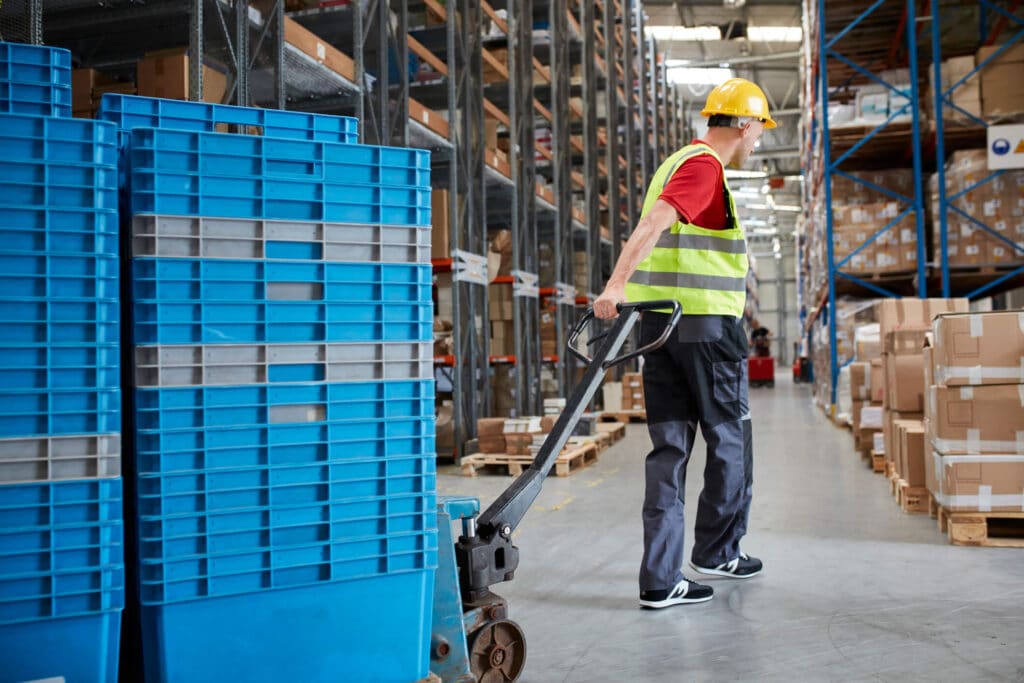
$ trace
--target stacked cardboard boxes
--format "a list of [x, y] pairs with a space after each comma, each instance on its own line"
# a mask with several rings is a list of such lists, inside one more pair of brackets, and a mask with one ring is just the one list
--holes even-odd
[[588, 253], [584, 251], [573, 251], [573, 282], [577, 296], [587, 296], [590, 290]]
[[488, 302], [491, 333], [490, 342], [490, 354], [498, 356], [508, 356], [514, 354], [514, 312], [513, 285], [510, 281], [509, 282], [491, 283], [488, 288]]
[[938, 503], [949, 511], [1024, 511], [1024, 311], [943, 315], [935, 319], [927, 357], [926, 434], [930, 457], [926, 459], [925, 475], [928, 488]]
[[623, 411], [646, 411], [644, 394], [642, 373], [624, 373], [621, 379], [622, 394], [621, 405]]
[[[1024, 71], [1024, 44], [1017, 43], [1006, 49], [996, 58], [980, 71], [981, 85], [982, 111], [986, 119], [999, 118], [1024, 113], [1024, 88], [1021, 88], [1021, 75]], [[1000, 45], [980, 47], [976, 55], [977, 64], [981, 64], [1004, 47]]]
[[[1004, 240], [983, 229], [957, 212], [950, 210], [947, 214], [947, 249], [950, 266], [1008, 265], [1024, 261], [1024, 250], [1016, 249], [1011, 244], [1024, 244], [1024, 171], [1006, 171], [990, 180], [986, 149], [960, 150], [949, 157], [945, 173], [947, 198], [956, 197], [950, 203], [990, 228]], [[939, 254], [941, 237], [938, 190], [938, 176], [934, 175], [929, 184], [933, 229], [933, 251]]]
[[540, 311], [539, 322], [539, 329], [541, 349], [541, 355], [545, 357], [558, 355], [560, 351], [557, 338], [555, 303], [550, 299], [545, 302]]
[[[978, 118], [982, 118], [981, 78], [976, 74], [966, 80], [953, 91], [943, 106], [943, 117], [944, 121], [963, 122], [972, 121], [967, 114]], [[977, 63], [973, 54], [944, 60], [941, 65], [942, 87], [943, 93], [973, 72]], [[925, 106], [934, 118], [934, 98], [935, 94], [934, 69], [928, 68], [929, 86]]]
[[[878, 304], [878, 317], [884, 350], [880, 369], [883, 373], [877, 393], [872, 383], [873, 394], [881, 398], [883, 406], [883, 428], [885, 455], [892, 477], [907, 478], [900, 467], [907, 467], [902, 450], [902, 431], [914, 427], [923, 420], [924, 364], [923, 350], [926, 333], [932, 319], [937, 315], [948, 312], [968, 311], [967, 299], [907, 299], [885, 299]], [[924, 482], [913, 484], [907, 479], [907, 485], [923, 486]], [[913, 469], [916, 473], [920, 469], [915, 461]]]

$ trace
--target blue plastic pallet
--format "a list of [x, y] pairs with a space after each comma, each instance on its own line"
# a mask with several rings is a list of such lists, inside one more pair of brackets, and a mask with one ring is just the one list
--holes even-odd
[[[142, 614], [143, 644], [147, 683], [218, 683], [232, 679], [252, 683], [277, 683], [284, 679], [315, 683], [358, 681], [362, 683], [390, 683], [416, 681], [428, 675], [434, 572], [429, 570], [346, 582], [324, 583], [311, 587], [269, 591], [166, 605], [146, 605]], [[381, 609], [381, 596], [389, 596], [388, 609]]]
[[45, 389], [120, 388], [120, 349], [118, 344], [86, 344], [64, 345], [36, 344], [9, 346], [0, 344], [0, 385], [6, 390]]
[[426, 151], [207, 133], [150, 129], [134, 129], [128, 151], [132, 214], [190, 215], [404, 225], [428, 225], [430, 220], [429, 155]]
[[0, 392], [0, 438], [90, 434], [106, 434], [119, 432], [121, 428], [121, 396], [119, 388], [48, 389]]
[[0, 625], [101, 612], [124, 607], [124, 572], [121, 485], [120, 478], [48, 483], [0, 484]]
[[0, 112], [43, 117], [70, 117], [72, 112], [72, 93], [70, 87], [62, 87], [49, 84], [40, 84], [28, 82], [6, 81], [0, 80]]
[[71, 344], [114, 343], [119, 342], [119, 303], [115, 300], [81, 299], [54, 299], [42, 301], [9, 301], [0, 299], [0, 343], [4, 346], [17, 346], [44, 343]]
[[126, 143], [131, 130], [138, 128], [156, 128], [205, 132], [224, 132], [225, 126], [244, 126], [242, 133], [281, 138], [342, 143], [356, 143], [358, 139], [358, 123], [355, 118], [302, 112], [254, 108], [106, 93], [102, 98], [96, 119], [114, 123], [122, 133], [122, 142]]
[[115, 169], [118, 163], [117, 130], [113, 124], [84, 119], [32, 116], [0, 113], [0, 160], [19, 162], [38, 161], [67, 163], [96, 164]]
[[5, 205], [0, 193], [0, 247], [6, 255], [18, 252], [113, 255], [118, 253], [118, 212], [112, 210], [78, 209]]
[[[9, 300], [47, 298], [62, 300], [83, 298], [117, 300], [119, 296], [119, 258], [115, 255], [95, 255], [37, 252], [6, 252], [0, 246], [0, 298]], [[0, 240], [4, 233], [0, 228]]]
[[200, 427], [226, 427], [269, 424], [328, 422], [349, 420], [369, 423], [378, 420], [415, 419], [432, 420], [434, 415], [434, 385], [432, 380], [416, 381], [391, 381], [367, 383], [282, 383], [235, 386], [178, 387], [137, 389], [135, 393], [136, 429], [143, 430], [189, 429]]
[[55, 86], [71, 88], [71, 52], [66, 49], [11, 42], [0, 42], [0, 81], [10, 81], [53, 84]]
[[[23, 178], [32, 175], [47, 176], [47, 163], [14, 163], [0, 160], [0, 177], [5, 177], [5, 188], [3, 204], [18, 206], [42, 206], [56, 208], [104, 209], [114, 211], [118, 210], [118, 198], [116, 173], [113, 169], [97, 165], [90, 167], [84, 164], [79, 165], [83, 176], [91, 171], [92, 178], [71, 178], [73, 172], [63, 173], [61, 179], [45, 177], [38, 179], [16, 180], [10, 177], [15, 173]], [[72, 164], [61, 164], [66, 168]]]
[[170, 431], [166, 432], [140, 432], [135, 435], [137, 468], [140, 473], [169, 473], [232, 468], [258, 467], [265, 464], [322, 462], [344, 460], [353, 462], [410, 457], [435, 458], [435, 436], [433, 430], [422, 429], [419, 434], [382, 436], [370, 438], [345, 438], [351, 424], [341, 423], [320, 423], [313, 425], [266, 425], [258, 427]]
[[20, 683], [24, 681], [63, 681], [67, 683], [116, 683], [118, 679], [118, 666], [120, 643], [121, 611], [117, 609], [101, 613], [75, 617], [57, 618], [0, 626], [0, 683]]

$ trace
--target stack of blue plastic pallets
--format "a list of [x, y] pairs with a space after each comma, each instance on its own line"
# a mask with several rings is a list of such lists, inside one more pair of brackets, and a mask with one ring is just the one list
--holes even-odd
[[106, 95], [99, 114], [122, 129], [129, 199], [132, 388], [133, 456], [142, 634], [147, 681], [413, 681], [427, 676], [433, 578], [437, 551], [432, 361], [429, 160], [427, 152], [356, 145], [352, 119]]
[[112, 124], [70, 118], [70, 54], [65, 50], [0, 42], [0, 348], [0, 682], [50, 679], [71, 682], [116, 681], [121, 611], [124, 601], [121, 456], [120, 439], [119, 287], [116, 129]]

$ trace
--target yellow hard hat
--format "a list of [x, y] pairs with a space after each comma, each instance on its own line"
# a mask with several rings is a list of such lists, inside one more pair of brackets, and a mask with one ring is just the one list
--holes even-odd
[[777, 124], [771, 117], [767, 99], [762, 89], [751, 81], [741, 78], [731, 78], [713, 89], [709, 94], [704, 109], [700, 112], [703, 116], [708, 117], [715, 114], [737, 117], [750, 117], [762, 120], [766, 129], [776, 128]]

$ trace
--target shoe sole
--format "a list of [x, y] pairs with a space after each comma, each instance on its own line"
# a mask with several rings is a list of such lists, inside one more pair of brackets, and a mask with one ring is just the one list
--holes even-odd
[[694, 571], [703, 574], [735, 579], [746, 579], [754, 577], [763, 572], [763, 568], [748, 574], [737, 574], [723, 570], [701, 567], [690, 562], [689, 565]]
[[679, 605], [694, 604], [706, 602], [710, 601], [714, 596], [709, 594], [709, 596], [698, 598], [684, 598], [668, 599], [661, 601], [649, 601], [639, 600], [640, 608], [649, 609], [662, 609], [668, 607]]

